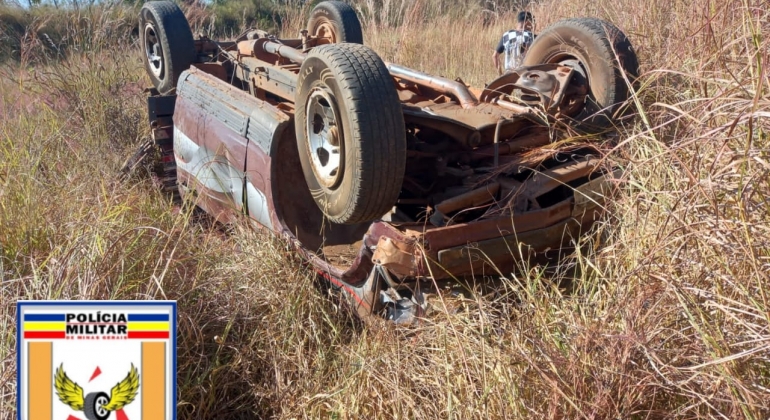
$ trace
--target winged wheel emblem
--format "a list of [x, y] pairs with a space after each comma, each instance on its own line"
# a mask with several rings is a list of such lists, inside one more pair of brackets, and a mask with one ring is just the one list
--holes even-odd
[[109, 395], [104, 392], [94, 392], [84, 395], [83, 388], [68, 377], [61, 364], [56, 371], [54, 380], [56, 392], [60, 401], [76, 411], [83, 411], [88, 420], [107, 420], [111, 412], [119, 410], [134, 401], [138, 392], [139, 384], [139, 377], [137, 369], [132, 364], [129, 372], [126, 377], [112, 388]]

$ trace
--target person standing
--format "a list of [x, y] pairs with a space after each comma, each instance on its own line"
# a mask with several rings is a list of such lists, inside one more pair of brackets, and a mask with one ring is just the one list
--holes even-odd
[[[499, 74], [506, 73], [520, 66], [529, 48], [536, 36], [533, 32], [533, 18], [530, 12], [522, 11], [517, 14], [517, 29], [506, 31], [502, 36], [493, 54], [493, 62]], [[504, 53], [503, 70], [501, 71], [500, 55]]]

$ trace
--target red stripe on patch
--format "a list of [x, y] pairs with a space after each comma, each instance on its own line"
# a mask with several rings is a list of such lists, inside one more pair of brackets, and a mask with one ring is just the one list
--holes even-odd
[[117, 420], [129, 420], [127, 416], [124, 412], [123, 409], [120, 409], [116, 411], [115, 412]]
[[66, 333], [63, 331], [57, 331], [53, 332], [49, 331], [24, 331], [24, 339], [62, 339], [66, 338]]
[[128, 339], [169, 339], [169, 331], [128, 331]]

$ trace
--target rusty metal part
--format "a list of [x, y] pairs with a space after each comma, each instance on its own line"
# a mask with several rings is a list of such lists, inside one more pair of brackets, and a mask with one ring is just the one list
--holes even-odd
[[[389, 237], [395, 247], [415, 255], [415, 266], [410, 266], [400, 257], [397, 264], [394, 260], [383, 260], [393, 262], [388, 269], [399, 278], [430, 276], [437, 280], [452, 277], [458, 277], [474, 273], [461, 269], [447, 271], [436, 264], [439, 251], [493, 238], [545, 228], [569, 219], [572, 213], [572, 199], [568, 199], [545, 209], [538, 210], [491, 219], [481, 220], [439, 228], [427, 227], [422, 224], [408, 224], [398, 227], [385, 222], [376, 222], [372, 224], [365, 238], [365, 247], [377, 245], [382, 237]], [[553, 243], [555, 248], [559, 243]]]
[[[528, 89], [537, 92], [549, 93], [560, 87], [559, 81], [549, 72], [538, 69], [532, 69], [524, 71], [519, 71], [520, 77], [516, 83], [517, 85]], [[572, 71], [572, 69], [567, 68], [568, 73]]]
[[[261, 66], [255, 67], [251, 73], [251, 82], [255, 88], [271, 93], [287, 100], [293, 101], [295, 97], [295, 93], [297, 89], [297, 78], [296, 67], [290, 66]], [[256, 63], [258, 60], [251, 59]], [[259, 99], [264, 99], [264, 92], [263, 97]]]
[[414, 124], [421, 127], [427, 127], [441, 132], [450, 137], [469, 149], [473, 147], [492, 143], [497, 123], [502, 119], [508, 120], [500, 128], [499, 139], [509, 139], [515, 137], [526, 129], [537, 127], [545, 127], [544, 122], [533, 114], [517, 114], [489, 103], [481, 103], [476, 108], [465, 109], [454, 103], [449, 103], [423, 107], [418, 105], [402, 104], [405, 120], [409, 124]]
[[[454, 140], [468, 148], [478, 146], [481, 142], [481, 134], [474, 128], [455, 121], [454, 122], [444, 117], [429, 110], [410, 107], [410, 106], [401, 104], [406, 123], [415, 123], [422, 127], [430, 128], [442, 132]], [[455, 106], [460, 110], [459, 106]]]
[[506, 270], [514, 261], [528, 258], [533, 250], [541, 251], [561, 242], [566, 238], [573, 238], [578, 235], [581, 227], [579, 223], [573, 219], [568, 219], [561, 223], [539, 229], [479, 241], [471, 246], [463, 245], [439, 251], [437, 257], [438, 266], [446, 272], [462, 272], [478, 270], [484, 266], [488, 266], [491, 271], [499, 269]]
[[[334, 279], [344, 288], [350, 288], [349, 292], [359, 304], [358, 309], [359, 315], [368, 315], [387, 309], [387, 320], [408, 322], [425, 313], [430, 308], [429, 296], [424, 294], [423, 290], [431, 294], [429, 284], [441, 284], [445, 281], [472, 274], [497, 274], [514, 269], [516, 262], [564, 245], [565, 241], [578, 236], [592, 224], [604, 209], [603, 203], [610, 199], [616, 189], [609, 174], [575, 188], [575, 196], [548, 208], [513, 217], [510, 221], [512, 230], [507, 230], [498, 222], [497, 231], [477, 240], [457, 241], [457, 236], [470, 239], [468, 232], [479, 227], [480, 223], [469, 223], [457, 229], [447, 228], [431, 229], [424, 233], [434, 234], [434, 238], [453, 238], [456, 245], [426, 250], [422, 245], [427, 245], [426, 235], [416, 230], [414, 235], [405, 236], [388, 224], [376, 222], [369, 229], [362, 252], [375, 241], [378, 245], [373, 257], [374, 263], [365, 283], [359, 287], [350, 287]], [[434, 280], [427, 284], [418, 281], [423, 276], [430, 276]], [[411, 299], [398, 291], [412, 291]], [[371, 279], [379, 279], [379, 285]]]
[[560, 103], [569, 82], [573, 69], [569, 67], [560, 67], [554, 70], [548, 71], [537, 69], [532, 69], [524, 71], [520, 71], [520, 77], [516, 83], [517, 86], [525, 89], [525, 91], [533, 92], [539, 95], [544, 108], [549, 109]]
[[193, 66], [224, 81], [228, 81], [227, 78], [227, 71], [224, 66], [220, 63], [194, 63]]
[[[497, 217], [504, 214], [520, 214], [526, 211], [540, 209], [542, 204], [547, 205], [548, 201], [541, 203], [539, 199], [558, 187], [565, 185], [575, 180], [588, 176], [596, 170], [599, 160], [588, 157], [569, 162], [541, 172], [537, 172], [525, 181], [521, 182], [505, 177], [498, 177], [497, 181], [506, 188], [496, 208], [492, 208], [482, 217]], [[575, 202], [579, 201], [576, 195]]]
[[238, 42], [237, 46], [238, 56], [237, 61], [245, 57], [252, 57], [263, 61], [262, 65], [288, 64], [290, 62], [300, 65], [305, 58], [305, 54], [300, 50], [302, 47], [302, 40], [298, 39], [280, 39], [259, 37], [261, 38], [246, 40]]
[[445, 78], [431, 75], [412, 69], [392, 63], [386, 63], [387, 68], [392, 75], [401, 79], [407, 80], [420, 85], [428, 87], [442, 93], [451, 95], [456, 99], [463, 108], [473, 108], [478, 104], [478, 100], [463, 83], [455, 81]]
[[445, 218], [451, 213], [459, 210], [468, 209], [483, 205], [494, 201], [500, 189], [500, 184], [495, 182], [479, 188], [475, 189], [445, 200], [435, 206], [434, 211], [430, 219], [431, 223], [436, 226], [443, 226], [447, 225]]
[[254, 40], [249, 40], [241, 41], [237, 44], [238, 50], [239, 55], [244, 56], [253, 57], [256, 49], [257, 39], [252, 39]]
[[481, 220], [428, 230], [422, 235], [428, 249], [436, 251], [450, 247], [508, 234], [541, 228], [563, 219], [571, 214], [571, 203], [561, 203], [545, 209], [529, 212], [518, 215], [501, 217], [496, 219]]
[[502, 177], [497, 178], [497, 182], [500, 184], [502, 189], [507, 189], [513, 191], [517, 191], [523, 184], [523, 183], [514, 179], [506, 177]]
[[495, 182], [457, 196], [448, 199], [436, 205], [435, 210], [446, 215], [452, 212], [466, 208], [478, 206], [489, 202], [493, 200], [499, 191], [500, 187], [499, 183]]
[[[535, 132], [516, 137], [510, 141], [498, 143], [498, 156], [503, 155], [507, 155], [521, 152], [529, 149], [546, 145], [550, 143], [549, 133], [546, 131], [535, 131]], [[483, 146], [476, 149], [469, 153], [471, 160], [477, 160], [490, 158], [494, 158], [495, 154], [495, 149], [494, 145]]]
[[409, 241], [398, 241], [386, 236], [381, 236], [377, 244], [377, 247], [372, 257], [374, 263], [398, 273], [407, 273], [412, 276], [417, 274], [417, 263], [418, 253], [415, 247], [415, 243], [413, 240]]
[[[401, 197], [382, 220], [351, 226], [329, 225], [316, 205], [300, 167], [293, 122], [297, 74], [310, 49], [327, 41], [302, 32], [298, 39], [277, 39], [263, 31], [247, 31], [233, 42], [223, 43], [201, 38], [194, 43], [198, 57], [190, 72], [198, 76], [179, 78], [177, 111], [155, 116], [151, 137], [162, 153], [161, 184], [175, 188], [177, 177], [201, 194], [201, 205], [222, 221], [234, 220], [245, 212], [252, 222], [285, 237], [309, 265], [346, 294], [362, 318], [387, 311], [390, 320], [407, 322], [424, 312], [426, 301], [420, 291], [430, 276], [434, 285], [443, 279], [501, 273], [533, 249], [559, 248], [597, 218], [613, 190], [608, 176], [595, 179], [598, 160], [586, 159], [563, 161], [558, 158], [570, 155], [569, 146], [539, 148], [550, 143], [553, 122], [581, 111], [586, 93], [585, 74], [578, 69], [556, 64], [521, 68], [515, 73], [498, 78], [481, 91], [467, 86], [462, 81], [438, 77], [393, 64], [387, 64], [401, 103], [410, 140], [407, 153], [409, 160]], [[433, 215], [441, 218], [440, 228], [425, 222], [429, 204], [436, 203]], [[456, 223], [445, 226], [444, 215], [456, 215]], [[340, 141], [341, 132], [329, 135], [332, 146]], [[544, 157], [553, 148], [560, 156]], [[176, 148], [178, 163], [170, 156]], [[209, 181], [204, 171], [218, 179]]]
[[528, 107], [513, 103], [504, 99], [505, 96], [513, 95], [514, 91], [518, 89], [525, 93], [537, 94], [541, 100], [537, 101], [547, 110], [554, 110], [560, 107], [570, 89], [577, 93], [581, 93], [572, 83], [575, 71], [572, 67], [555, 64], [543, 64], [541, 65], [521, 67], [510, 73], [506, 74], [491, 82], [482, 92], [479, 101], [493, 103], [505, 108], [519, 112]]
[[500, 268], [513, 259], [524, 258], [533, 251], [539, 251], [558, 246], [567, 240], [576, 238], [596, 220], [601, 216], [605, 209], [605, 204], [611, 200], [618, 190], [613, 181], [620, 176], [620, 171], [616, 170], [612, 173], [606, 174], [575, 188], [573, 199], [565, 200], [572, 203], [571, 213], [562, 222], [549, 226], [527, 231], [513, 233], [495, 238], [474, 242], [472, 246], [462, 245], [444, 249], [437, 252], [438, 265], [448, 272], [452, 273], [474, 271], [485, 265]]
[[519, 191], [526, 196], [534, 198], [544, 194], [561, 185], [589, 175], [596, 170], [600, 160], [595, 158], [585, 157], [587, 158], [571, 161], [566, 163], [544, 171], [536, 173], [531, 177]]
[[302, 64], [306, 57], [306, 54], [292, 47], [286, 45], [271, 41], [267, 41], [262, 44], [262, 48], [267, 52], [273, 54], [286, 58], [297, 64]]
[[515, 103], [498, 98], [494, 98], [489, 102], [499, 106], [503, 108], [517, 113], [524, 114], [529, 114], [534, 112], [530, 107], [516, 104]]

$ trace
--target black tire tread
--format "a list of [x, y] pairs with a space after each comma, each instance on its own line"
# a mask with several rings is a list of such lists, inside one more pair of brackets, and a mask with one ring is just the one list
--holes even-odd
[[332, 20], [336, 21], [339, 25], [341, 41], [339, 42], [350, 43], [363, 44], [363, 33], [360, 22], [354, 9], [346, 3], [341, 1], [323, 1], [316, 6], [311, 13], [311, 16], [308, 23], [309, 32], [313, 26], [315, 21], [318, 17], [319, 11], [327, 11], [331, 16]]
[[[536, 44], [551, 37], [561, 37], [561, 33], [565, 28], [572, 28], [583, 33], [591, 38], [594, 46], [598, 47], [598, 51], [593, 51], [601, 56], [597, 58], [613, 64], [614, 69], [614, 80], [606, 81], [608, 103], [600, 104], [605, 107], [610, 107], [610, 115], [615, 105], [625, 102], [631, 95], [623, 74], [624, 70], [632, 86], [635, 86], [639, 71], [638, 59], [628, 38], [621, 30], [611, 23], [597, 18], [568, 18], [560, 21], [544, 30], [536, 39], [524, 61], [524, 65], [533, 65], [538, 63], [537, 57], [533, 58], [530, 54], [536, 48]], [[606, 117], [592, 118], [589, 124], [595, 127], [609, 127], [612, 123], [608, 114]]]
[[[353, 133], [356, 137], [353, 143], [358, 146], [356, 168], [352, 191], [348, 196], [347, 212], [339, 218], [329, 218], [335, 223], [356, 223], [370, 221], [382, 216], [395, 205], [402, 186], [406, 163], [406, 144], [402, 109], [389, 72], [380, 57], [370, 49], [360, 44], [330, 44], [314, 48], [309, 55], [322, 57], [330, 64], [330, 68], [337, 69], [336, 78], [341, 90], [348, 93], [342, 100], [349, 111], [350, 120], [354, 128]], [[349, 167], [347, 159], [351, 154], [346, 151], [346, 166]]]
[[[196, 57], [195, 46], [192, 31], [186, 18], [178, 5], [170, 1], [164, 0], [162, 1], [151, 1], [144, 4], [142, 8], [148, 10], [155, 17], [157, 28], [156, 28], [164, 53], [168, 55], [164, 63], [166, 73], [164, 79], [159, 81], [156, 87], [161, 94], [168, 94], [174, 91], [179, 77], [183, 71], [188, 69]], [[144, 24], [140, 29], [142, 40], [142, 47], [144, 47]], [[154, 82], [156, 78], [147, 70]]]
[[[591, 34], [597, 44], [603, 44], [604, 59], [610, 62], [614, 62], [619, 57], [622, 61], [615, 68], [615, 76], [618, 82], [612, 84], [612, 95], [616, 103], [625, 101], [629, 96], [628, 87], [621, 72], [625, 71], [633, 85], [638, 74], [638, 68], [639, 64], [636, 54], [622, 54], [627, 51], [633, 51], [630, 41], [622, 31], [610, 22], [593, 18], [573, 18], [566, 20], [566, 23], [582, 29]], [[620, 55], [618, 57], [614, 56], [616, 52]]]

